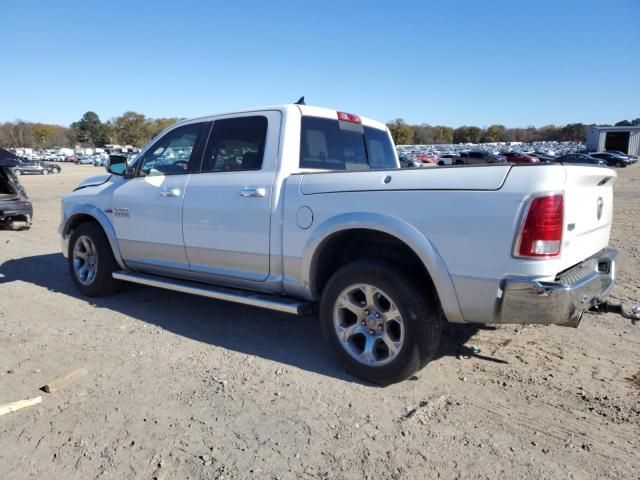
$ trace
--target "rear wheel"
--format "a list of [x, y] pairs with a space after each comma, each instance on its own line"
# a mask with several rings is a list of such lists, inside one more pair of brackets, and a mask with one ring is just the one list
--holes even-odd
[[326, 339], [346, 369], [358, 377], [371, 382], [386, 385], [406, 379], [429, 362], [437, 350], [441, 335], [443, 317], [433, 295], [418, 289], [410, 276], [390, 263], [377, 260], [358, 260], [343, 267], [332, 276], [324, 290], [320, 304], [320, 321]]
[[48, 175], [48, 173], [49, 173], [47, 169], [43, 169], [41, 172], [42, 175]]
[[88, 296], [101, 296], [116, 292], [120, 287], [122, 283], [112, 277], [113, 272], [119, 269], [107, 238], [102, 229], [96, 222], [86, 222], [76, 228], [70, 238], [68, 256], [68, 267], [74, 284], [81, 293]]

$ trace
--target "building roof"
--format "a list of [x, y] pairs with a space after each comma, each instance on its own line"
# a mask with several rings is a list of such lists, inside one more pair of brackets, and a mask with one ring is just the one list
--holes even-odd
[[640, 126], [592, 126], [589, 128], [602, 131], [640, 131]]

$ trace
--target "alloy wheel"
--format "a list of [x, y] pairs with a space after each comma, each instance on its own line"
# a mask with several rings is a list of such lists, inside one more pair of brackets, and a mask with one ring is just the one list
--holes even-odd
[[335, 303], [333, 315], [335, 332], [341, 345], [349, 355], [361, 364], [373, 367], [383, 366], [394, 360], [399, 354], [404, 343], [405, 335], [405, 325], [399, 310], [391, 297], [382, 290], [374, 286], [366, 284], [356, 284], [348, 287], [339, 295]]

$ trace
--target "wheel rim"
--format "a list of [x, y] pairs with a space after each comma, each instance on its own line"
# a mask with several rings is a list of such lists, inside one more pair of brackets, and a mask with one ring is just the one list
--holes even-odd
[[404, 343], [405, 335], [405, 325], [399, 310], [391, 297], [381, 289], [367, 284], [358, 284], [350, 286], [342, 291], [335, 303], [333, 316], [335, 332], [341, 345], [350, 356], [363, 365], [375, 367], [386, 365], [395, 359], [399, 354]]
[[45, 168], [42, 172], [43, 175], [47, 175], [48, 173], [48, 172]]
[[77, 279], [81, 284], [86, 286], [91, 284], [95, 278], [98, 266], [98, 260], [97, 251], [91, 238], [85, 235], [81, 235], [76, 241], [73, 251], [73, 265], [74, 273]]

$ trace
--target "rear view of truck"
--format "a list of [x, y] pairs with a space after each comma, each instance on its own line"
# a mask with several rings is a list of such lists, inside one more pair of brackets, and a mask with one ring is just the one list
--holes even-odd
[[564, 166], [564, 190], [534, 193], [523, 205], [514, 244], [513, 257], [516, 262], [539, 262], [543, 267], [538, 276], [513, 276], [504, 280], [501, 295], [500, 321], [506, 323], [555, 323], [568, 326], [577, 326], [583, 313], [590, 308], [605, 302], [610, 291], [614, 286], [616, 251], [608, 247], [613, 211], [613, 185], [617, 176], [613, 170], [598, 167], [578, 166]]

